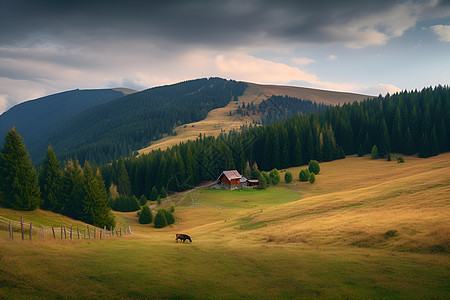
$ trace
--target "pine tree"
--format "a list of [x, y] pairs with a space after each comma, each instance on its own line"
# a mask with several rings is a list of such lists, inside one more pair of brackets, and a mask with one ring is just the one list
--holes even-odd
[[167, 226], [168, 225], [166, 217], [166, 214], [161, 210], [159, 210], [156, 215], [154, 219], [154, 227], [157, 228], [163, 228]]
[[317, 175], [318, 173], [319, 175], [320, 170], [320, 166], [318, 161], [316, 160], [312, 160], [309, 162], [309, 166], [308, 169], [311, 174], [314, 173]]
[[44, 202], [40, 205], [43, 209], [50, 210], [54, 212], [57, 212], [61, 186], [63, 173], [61, 168], [60, 163], [57, 159], [55, 154], [51, 146], [49, 146], [47, 151], [47, 155], [43, 164], [41, 167], [39, 177], [39, 182], [41, 193], [41, 197]]
[[163, 199], [167, 197], [167, 193], [165, 188], [166, 187], [162, 186], [159, 194], [160, 198], [164, 198]]
[[147, 203], [147, 197], [146, 199], [145, 195], [141, 195], [141, 197], [139, 199], [139, 204], [143, 206], [145, 206]]
[[58, 203], [57, 211], [65, 215], [69, 216], [73, 218], [79, 219], [82, 212], [82, 200], [84, 196], [84, 182], [83, 173], [77, 159], [73, 160], [68, 160], [65, 167], [62, 181], [61, 192], [61, 196]]
[[252, 174], [249, 162], [247, 159], [246, 166], [244, 172], [244, 177], [248, 178], [249, 179], [251, 178]]
[[431, 156], [434, 156], [439, 154], [439, 143], [435, 127], [433, 125], [433, 128], [431, 134], [430, 140], [431, 144], [430, 151], [431, 149]]
[[139, 218], [139, 223], [142, 224], [149, 224], [153, 222], [153, 216], [148, 205], [144, 205], [140, 213]]
[[386, 154], [390, 152], [390, 140], [389, 135], [386, 124], [385, 119], [383, 118], [380, 129], [380, 135], [378, 143], [378, 153], [380, 157], [384, 157]]
[[152, 191], [151, 189], [149, 200], [154, 201], [156, 201], [158, 197], [158, 192], [156, 187], [154, 186], [153, 185]]
[[315, 183], [316, 178], [314, 173], [311, 173], [310, 175], [309, 182], [311, 183]]
[[362, 145], [361, 143], [358, 149], [358, 157], [360, 157], [364, 156], [364, 150]]
[[121, 157], [118, 162], [118, 166], [117, 185], [118, 191], [120, 195], [131, 196], [131, 185], [129, 177], [124, 163], [124, 159]]
[[0, 152], [0, 204], [5, 207], [12, 208], [18, 210], [35, 210], [41, 201], [40, 196], [40, 191], [38, 183], [38, 177], [21, 137], [14, 127], [6, 133], [4, 145]]
[[299, 174], [299, 180], [302, 181], [308, 181], [310, 177], [311, 174], [310, 173], [308, 169], [302, 169]]
[[171, 225], [175, 223], [175, 220], [173, 214], [171, 212], [164, 209], [162, 209], [162, 210], [165, 215], [167, 222], [168, 225]]
[[255, 160], [252, 166], [251, 174], [251, 178], [256, 178], [254, 179], [258, 178], [260, 172], [257, 164]]
[[379, 157], [378, 150], [377, 146], [375, 145], [374, 145], [371, 152], [371, 158], [373, 159], [377, 159]]
[[259, 188], [264, 189], [268, 188], [267, 187], [267, 183], [266, 178], [264, 175], [265, 172], [261, 172], [258, 177], [259, 187]]

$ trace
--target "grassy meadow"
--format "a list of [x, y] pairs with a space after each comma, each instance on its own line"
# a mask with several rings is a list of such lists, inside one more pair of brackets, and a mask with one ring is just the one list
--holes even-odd
[[[241, 298], [284, 299], [300, 298], [337, 299], [385, 298], [390, 299], [449, 299], [450, 292], [450, 153], [424, 159], [406, 156], [404, 164], [353, 156], [342, 160], [321, 164], [321, 171], [314, 184], [297, 181], [301, 167], [289, 169], [296, 179], [294, 183], [283, 183], [265, 190], [238, 190], [230, 191], [199, 188], [169, 197], [161, 206], [168, 208], [175, 205], [176, 223], [171, 227], [160, 229], [138, 224], [136, 213], [116, 213], [120, 226], [132, 225], [133, 236], [103, 240], [58, 240], [8, 241], [8, 232], [0, 231], [0, 298], [22, 299], [39, 298], [100, 298], [237, 299]], [[61, 216], [42, 211], [22, 213], [1, 209], [0, 216], [16, 220], [20, 215], [48, 225]], [[175, 233], [186, 233], [192, 237], [193, 243], [175, 243]]]

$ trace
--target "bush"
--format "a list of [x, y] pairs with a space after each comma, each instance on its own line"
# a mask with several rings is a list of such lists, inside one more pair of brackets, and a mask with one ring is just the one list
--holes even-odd
[[308, 169], [302, 169], [299, 174], [299, 177], [300, 181], [308, 181], [310, 177], [310, 173]]
[[165, 212], [162, 211], [164, 210], [159, 210], [156, 215], [154, 221], [154, 227], [157, 228], [163, 228], [167, 226], [168, 225]]
[[404, 158], [401, 156], [396, 156], [396, 159], [398, 163], [404, 163]]
[[319, 174], [320, 170], [320, 166], [318, 161], [316, 160], [311, 160], [309, 163], [309, 168], [308, 168], [310, 173]]
[[315, 181], [315, 174], [313, 173], [311, 173], [309, 180], [310, 183], [314, 183]]
[[269, 175], [271, 180], [271, 182], [273, 185], [277, 185], [279, 183], [280, 179], [280, 175], [277, 169], [275, 168], [273, 169], [272, 170]]
[[393, 237], [397, 236], [398, 235], [398, 231], [396, 230], [389, 230], [387, 231], [386, 231], [384, 235], [386, 238]]
[[142, 209], [139, 218], [139, 223], [142, 224], [150, 224], [153, 220], [153, 216], [148, 205], [145, 205]]
[[289, 171], [288, 170], [285, 174], [285, 182], [288, 183], [292, 182], [293, 181], [293, 177], [291, 172]]
[[377, 159], [379, 157], [378, 150], [377, 146], [375, 145], [374, 145], [371, 152], [371, 158], [373, 159]]
[[111, 201], [111, 209], [122, 212], [131, 212], [139, 210], [141, 208], [137, 199], [134, 195], [130, 197], [124, 196], [122, 195], [117, 198]]
[[264, 178], [266, 182], [266, 186], [267, 186], [271, 184], [272, 184], [270, 176], [265, 172], [261, 172], [261, 173]]
[[141, 206], [143, 206], [147, 204], [147, 200], [145, 196], [146, 195], [142, 195], [139, 199], [139, 202]]
[[175, 206], [171, 206], [170, 212], [173, 213], [175, 212]]
[[259, 188], [262, 189], [266, 189], [267, 187], [267, 185], [266, 176], [263, 175], [268, 173], [262, 172], [261, 172], [258, 177], [259, 185], [258, 189]]

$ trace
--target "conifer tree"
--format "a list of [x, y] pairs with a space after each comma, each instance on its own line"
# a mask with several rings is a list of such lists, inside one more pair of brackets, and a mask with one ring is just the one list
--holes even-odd
[[51, 146], [49, 146], [47, 152], [45, 160], [40, 170], [39, 178], [39, 182], [41, 193], [41, 197], [43, 201], [41, 205], [42, 209], [50, 210], [57, 213], [58, 207], [58, 199], [61, 195], [60, 190], [62, 182], [62, 175], [63, 175], [60, 163], [57, 159], [55, 154]]
[[69, 159], [66, 164], [64, 171], [62, 182], [61, 191], [61, 196], [58, 203], [57, 211], [65, 215], [69, 216], [73, 218], [80, 219], [80, 215], [82, 214], [82, 200], [84, 196], [84, 182], [83, 173], [77, 159]]
[[251, 174], [251, 178], [256, 178], [254, 179], [258, 178], [260, 172], [257, 164], [255, 160], [252, 166]]
[[131, 186], [129, 177], [124, 163], [124, 159], [121, 157], [118, 162], [118, 168], [117, 185], [118, 191], [120, 195], [131, 196]]
[[152, 221], [153, 223], [153, 216], [148, 205], [144, 205], [140, 213], [139, 218], [139, 223], [142, 224], [150, 224]]
[[266, 177], [264, 175], [265, 172], [261, 172], [258, 177], [258, 180], [259, 186], [261, 189], [265, 189], [267, 188], [267, 184]]
[[377, 146], [375, 145], [374, 145], [371, 152], [371, 158], [373, 159], [377, 159], [379, 157], [378, 150]]
[[139, 199], [139, 204], [143, 206], [147, 204], [147, 200], [145, 196], [146, 195], [141, 195], [141, 197]]
[[311, 183], [315, 183], [316, 178], [314, 173], [311, 173], [310, 175], [309, 182]]
[[154, 201], [156, 201], [158, 197], [158, 192], [156, 187], [154, 186], [153, 185], [152, 191], [151, 189], [149, 200]]
[[251, 178], [252, 174], [249, 162], [247, 159], [246, 166], [244, 172], [244, 177], [248, 178], [249, 179]]
[[165, 188], [166, 187], [162, 186], [160, 191], [159, 196], [164, 199], [165, 198], [167, 197], [167, 193]]
[[431, 149], [431, 156], [434, 156], [439, 154], [439, 143], [435, 127], [433, 125], [433, 128], [431, 134], [430, 140], [431, 144], [430, 151]]
[[163, 228], [167, 226], [168, 225], [166, 217], [166, 214], [161, 210], [159, 210], [156, 215], [154, 219], [154, 227], [157, 228]]
[[362, 145], [361, 143], [358, 149], [358, 157], [360, 157], [364, 156], [364, 150]]
[[0, 204], [5, 207], [12, 208], [18, 210], [35, 210], [41, 201], [40, 196], [40, 191], [38, 183], [38, 177], [21, 137], [14, 127], [7, 132], [3, 146], [0, 152]]
[[310, 173], [315, 173], [316, 175], [319, 174], [320, 170], [320, 166], [318, 161], [316, 160], [312, 160], [309, 162], [309, 166], [308, 169]]
[[378, 143], [378, 154], [380, 157], [384, 157], [388, 153], [390, 152], [390, 141], [389, 134], [387, 128], [385, 119], [383, 118], [380, 129], [380, 135]]

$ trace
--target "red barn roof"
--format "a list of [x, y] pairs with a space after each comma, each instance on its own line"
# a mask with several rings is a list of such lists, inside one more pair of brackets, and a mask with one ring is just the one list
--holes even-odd
[[217, 179], [218, 180], [220, 180], [221, 177], [224, 176], [229, 180], [237, 179], [241, 179], [242, 176], [241, 176], [237, 170], [230, 170], [228, 171], [223, 171]]

